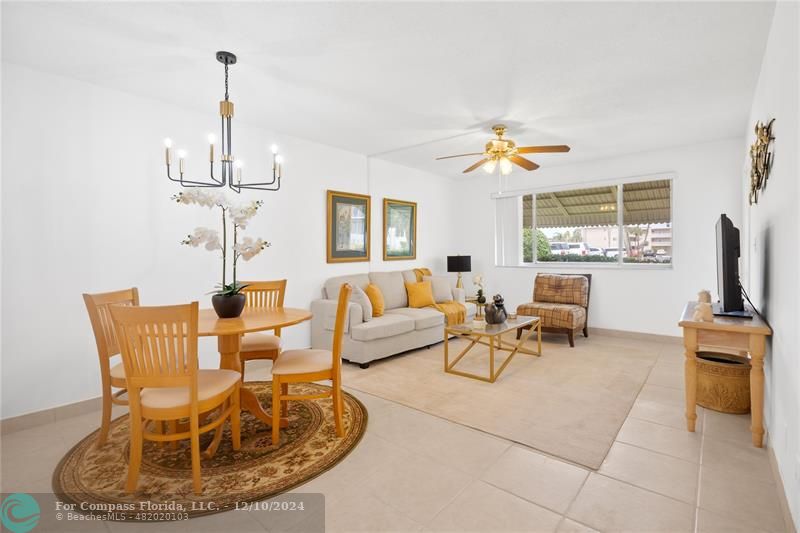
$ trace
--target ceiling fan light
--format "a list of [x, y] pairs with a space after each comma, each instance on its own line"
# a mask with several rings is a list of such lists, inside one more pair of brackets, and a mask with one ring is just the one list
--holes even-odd
[[501, 175], [509, 175], [512, 171], [512, 163], [508, 158], [504, 157], [501, 158], [499, 163]]
[[482, 167], [485, 172], [489, 174], [492, 174], [496, 168], [497, 162], [497, 161], [493, 159], [484, 163], [483, 167]]

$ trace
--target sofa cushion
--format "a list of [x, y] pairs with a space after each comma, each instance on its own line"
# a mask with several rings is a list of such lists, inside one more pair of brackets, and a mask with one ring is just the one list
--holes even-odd
[[325, 299], [338, 300], [339, 291], [342, 284], [347, 283], [353, 286], [357, 286], [364, 290], [370, 281], [368, 274], [353, 274], [355, 275], [350, 275], [334, 277], [327, 280], [324, 285]]
[[589, 284], [588, 280], [585, 276], [579, 275], [541, 274], [536, 275], [534, 286], [534, 291], [533, 300], [536, 302], [543, 302], [578, 305], [584, 307], [588, 307]]
[[382, 316], [373, 318], [370, 322], [365, 322], [351, 328], [351, 335], [352, 339], [360, 341], [369, 341], [406, 333], [414, 330], [414, 320], [403, 315], [391, 313], [388, 313]]
[[362, 309], [363, 321], [368, 321], [372, 319], [373, 315], [373, 307], [369, 298], [365, 292], [361, 287], [354, 285], [351, 292], [350, 301], [359, 304]]
[[403, 278], [404, 282], [411, 282], [409, 283], [417, 282], [417, 278], [416, 274], [414, 270], [405, 270], [400, 272]]
[[368, 275], [371, 283], [377, 285], [383, 295], [386, 309], [392, 309], [408, 306], [408, 300], [402, 272], [396, 271], [394, 272], [373, 272]]
[[442, 327], [444, 324], [444, 314], [433, 308], [413, 308], [408, 307], [390, 310], [386, 314], [396, 314], [411, 318], [414, 322], [414, 327], [417, 331], [434, 327]]
[[451, 278], [447, 276], [424, 276], [424, 281], [430, 281], [432, 285], [433, 293], [436, 303], [440, 303], [454, 300], [451, 284]]
[[370, 282], [366, 288], [365, 293], [370, 301], [373, 317], [378, 317], [383, 316], [385, 309], [385, 302], [382, 294], [379, 288]]
[[562, 304], [546, 302], [532, 302], [518, 306], [517, 311], [517, 315], [536, 316], [541, 319], [543, 327], [551, 327], [573, 329], [583, 328], [586, 323], [586, 309], [580, 305], [568, 304]]

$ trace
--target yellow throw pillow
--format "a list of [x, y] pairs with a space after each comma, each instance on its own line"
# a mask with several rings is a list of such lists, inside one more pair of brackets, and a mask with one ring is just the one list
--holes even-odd
[[366, 294], [372, 305], [372, 317], [379, 317], [384, 314], [385, 304], [383, 296], [377, 285], [369, 283], [365, 290]]
[[406, 282], [405, 284], [408, 295], [409, 307], [414, 308], [421, 308], [431, 306], [435, 304], [435, 300], [433, 294], [431, 281], [423, 281], [414, 283]]

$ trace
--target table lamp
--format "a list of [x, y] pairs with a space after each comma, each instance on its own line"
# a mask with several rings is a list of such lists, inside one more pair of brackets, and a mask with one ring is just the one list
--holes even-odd
[[447, 256], [447, 272], [458, 272], [457, 288], [463, 288], [462, 275], [463, 272], [471, 272], [471, 256], [465, 256], [458, 255], [454, 256]]

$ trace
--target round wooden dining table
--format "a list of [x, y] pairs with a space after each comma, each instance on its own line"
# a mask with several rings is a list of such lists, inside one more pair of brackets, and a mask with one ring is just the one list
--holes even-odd
[[[311, 319], [312, 315], [309, 311], [302, 309], [282, 307], [273, 308], [246, 308], [238, 318], [220, 319], [213, 309], [203, 309], [199, 311], [198, 327], [198, 336], [218, 336], [218, 349], [220, 356], [220, 368], [242, 372], [242, 364], [240, 359], [241, 339], [243, 334], [248, 333], [274, 330], [294, 325]], [[240, 396], [240, 404], [242, 409], [247, 411], [269, 426], [271, 426], [271, 416], [264, 410], [254, 392], [242, 386]]]

